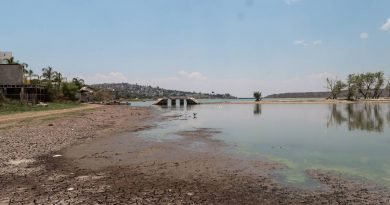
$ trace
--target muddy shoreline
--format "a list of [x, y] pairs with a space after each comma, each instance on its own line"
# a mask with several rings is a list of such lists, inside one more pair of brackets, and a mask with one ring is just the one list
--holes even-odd
[[261, 159], [251, 158], [246, 159], [233, 155], [226, 154], [225, 150], [229, 145], [212, 137], [222, 131], [206, 128], [195, 130], [184, 130], [179, 133], [180, 139], [164, 141], [144, 139], [135, 136], [135, 132], [153, 127], [155, 120], [161, 120], [159, 112], [150, 108], [132, 108], [120, 106], [104, 106], [94, 110], [90, 110], [57, 117], [47, 117], [14, 124], [0, 129], [1, 152], [0, 163], [0, 204], [172, 204], [390, 204], [390, 198], [388, 190], [371, 185], [345, 179], [339, 175], [318, 170], [308, 170], [307, 175], [328, 186], [328, 190], [311, 190], [286, 187], [276, 182], [272, 176], [273, 170], [282, 169], [283, 165]]

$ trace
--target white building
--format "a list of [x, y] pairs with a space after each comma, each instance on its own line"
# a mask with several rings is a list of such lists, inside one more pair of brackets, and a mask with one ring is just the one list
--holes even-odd
[[6, 59], [10, 59], [12, 56], [12, 52], [6, 52], [0, 51], [0, 63], [4, 63], [2, 62]]

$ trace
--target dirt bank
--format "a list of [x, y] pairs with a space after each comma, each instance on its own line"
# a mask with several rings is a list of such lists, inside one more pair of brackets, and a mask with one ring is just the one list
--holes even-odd
[[53, 110], [43, 111], [34, 111], [19, 113], [3, 115], [0, 116], [0, 123], [8, 123], [12, 121], [18, 121], [33, 118], [46, 117], [44, 116], [57, 115], [64, 114], [74, 112], [92, 109], [96, 108], [101, 107], [101, 105], [87, 104], [82, 104], [80, 107], [64, 109]]
[[272, 172], [285, 166], [262, 159], [241, 157], [227, 152], [232, 146], [214, 138], [218, 134], [223, 134], [223, 130], [204, 128], [193, 130], [185, 130], [175, 133], [179, 138], [164, 140], [136, 137], [135, 132], [153, 127], [155, 120], [166, 119], [171, 117], [161, 117], [158, 112], [147, 108], [132, 108], [117, 106], [105, 106], [99, 109], [76, 113], [58, 118], [44, 118], [18, 124], [0, 130], [1, 149], [0, 182], [0, 203], [21, 204], [31, 203], [44, 204], [390, 204], [390, 198], [387, 190], [365, 184], [347, 180], [336, 174], [322, 172], [318, 170], [309, 170], [307, 175], [329, 186], [324, 190], [308, 190], [288, 187], [278, 184], [272, 177]]

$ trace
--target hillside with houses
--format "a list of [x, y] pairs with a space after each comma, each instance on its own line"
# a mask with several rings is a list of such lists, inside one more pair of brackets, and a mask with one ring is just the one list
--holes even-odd
[[105, 83], [103, 84], [95, 84], [90, 86], [93, 88], [99, 90], [103, 90], [112, 92], [116, 92], [115, 93], [117, 97], [126, 98], [139, 98], [143, 99], [148, 98], [155, 98], [175, 96], [184, 96], [198, 98], [204, 98], [235, 99], [236, 97], [231, 95], [228, 93], [224, 94], [210, 93], [192, 92], [166, 89], [158, 87], [153, 87], [148, 85], [144, 85], [125, 83]]

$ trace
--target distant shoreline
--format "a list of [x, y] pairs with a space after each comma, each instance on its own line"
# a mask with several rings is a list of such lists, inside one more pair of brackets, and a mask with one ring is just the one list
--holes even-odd
[[304, 99], [290, 100], [292, 99], [284, 100], [271, 100], [268, 98], [267, 100], [257, 101], [242, 101], [222, 102], [205, 102], [200, 104], [346, 104], [367, 103], [390, 103], [390, 99], [382, 99], [384, 98], [379, 99], [375, 99], [357, 100], [353, 101], [347, 100], [337, 100], [317, 99]]

